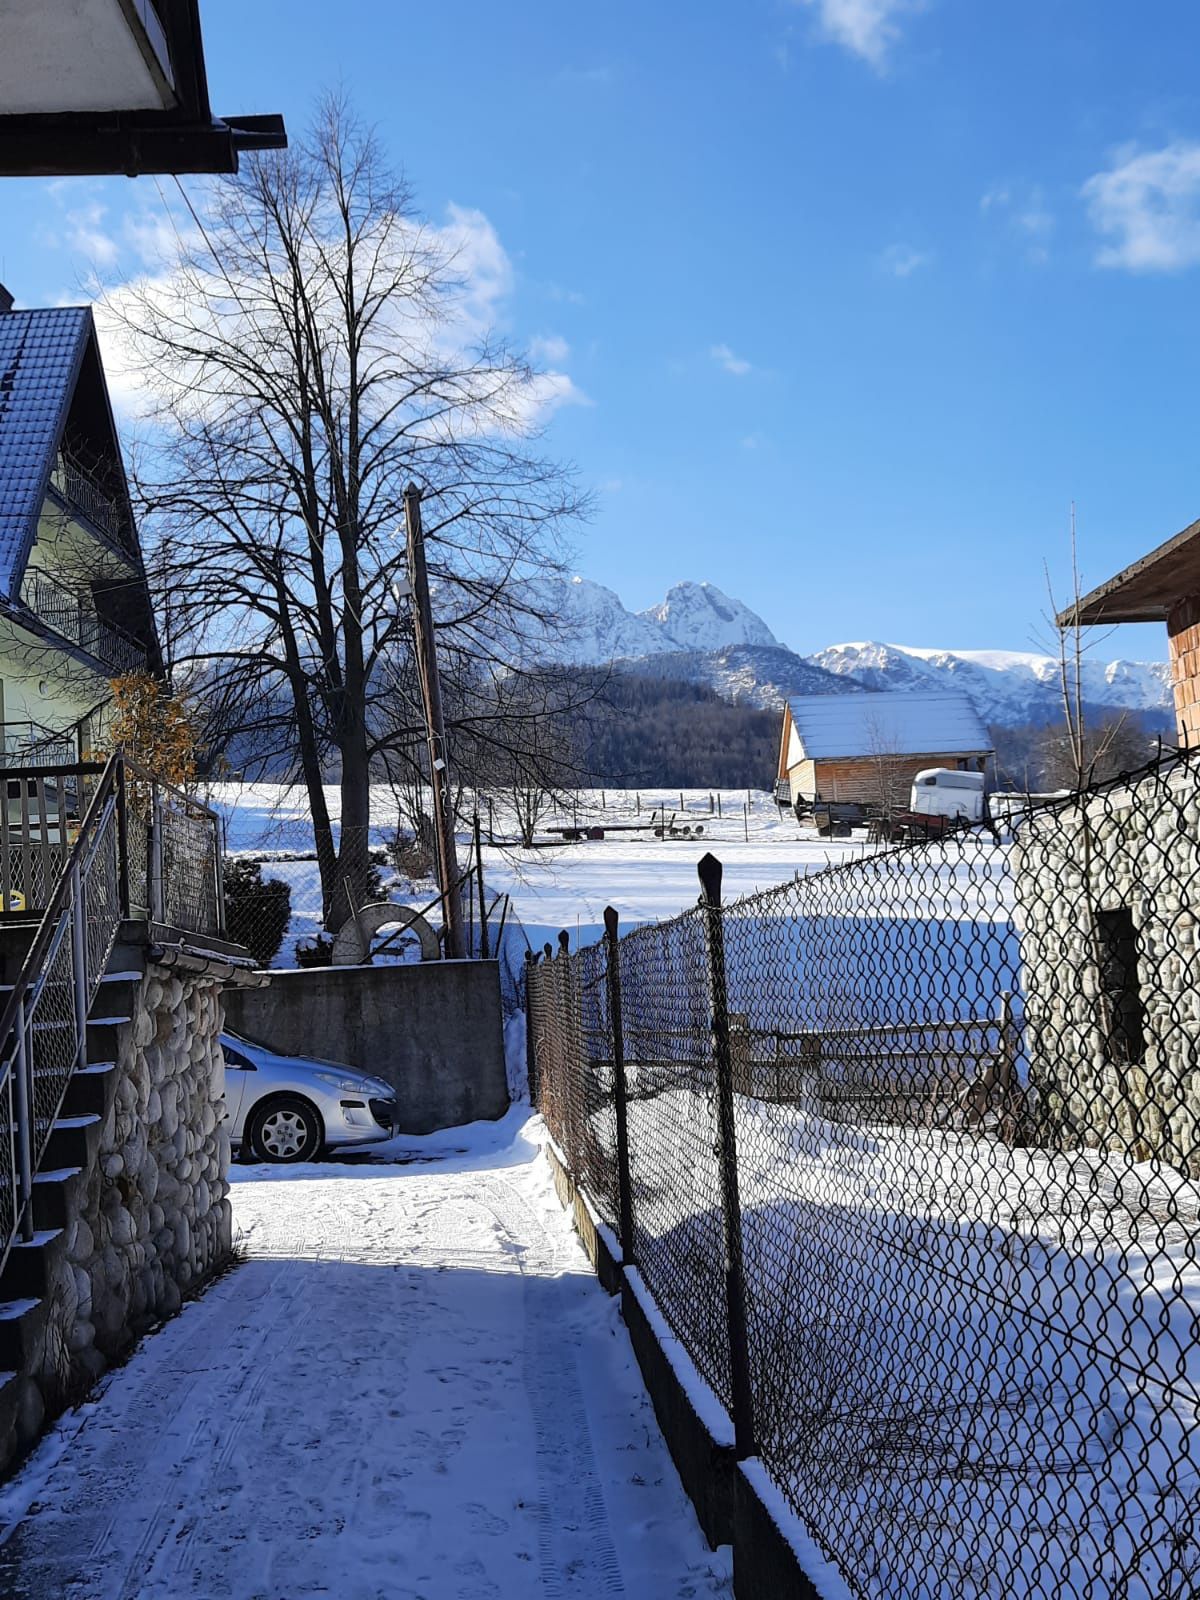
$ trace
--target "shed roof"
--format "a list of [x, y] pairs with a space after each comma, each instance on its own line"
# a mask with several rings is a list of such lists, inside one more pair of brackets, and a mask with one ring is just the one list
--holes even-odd
[[47, 484], [88, 340], [94, 336], [91, 312], [86, 308], [54, 308], [0, 313], [0, 594], [11, 596], [17, 591], [44, 500]]
[[796, 697], [787, 704], [806, 759], [840, 759], [888, 754], [935, 755], [984, 754], [992, 749], [988, 733], [968, 696], [957, 692], [892, 691]]
[[1172, 607], [1182, 600], [1200, 594], [1200, 521], [1196, 521], [1081, 599], [1077, 618], [1074, 604], [1063, 610], [1056, 619], [1059, 626], [1070, 627], [1076, 620], [1083, 624], [1108, 622], [1165, 621]]

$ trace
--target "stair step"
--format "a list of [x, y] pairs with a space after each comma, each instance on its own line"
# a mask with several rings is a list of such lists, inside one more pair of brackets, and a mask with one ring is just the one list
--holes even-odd
[[45, 1293], [47, 1285], [47, 1268], [45, 1247], [61, 1235], [63, 1229], [56, 1227], [35, 1230], [32, 1240], [17, 1239], [11, 1249], [0, 1279], [0, 1295], [9, 1302], [31, 1298], [35, 1301]]
[[44, 1314], [42, 1298], [20, 1295], [0, 1303], [0, 1367], [26, 1371], [29, 1358], [34, 1355], [43, 1335]]
[[82, 1167], [74, 1166], [41, 1171], [34, 1176], [32, 1199], [34, 1227], [43, 1228], [65, 1228], [71, 1219], [68, 1214], [68, 1185], [82, 1173]]

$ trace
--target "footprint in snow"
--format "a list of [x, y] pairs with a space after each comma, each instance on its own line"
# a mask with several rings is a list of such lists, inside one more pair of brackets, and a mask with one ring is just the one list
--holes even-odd
[[470, 1503], [464, 1508], [468, 1516], [470, 1531], [495, 1537], [508, 1533], [510, 1525], [508, 1521], [492, 1512], [481, 1503]]

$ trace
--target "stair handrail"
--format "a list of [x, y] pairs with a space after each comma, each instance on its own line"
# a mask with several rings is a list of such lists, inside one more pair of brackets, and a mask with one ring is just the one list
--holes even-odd
[[[7, 1091], [12, 1215], [0, 1238], [0, 1269], [6, 1260], [19, 1232], [27, 1241], [33, 1238], [32, 1185], [43, 1153], [34, 1151], [33, 1059], [27, 1013], [37, 1002], [62, 939], [71, 931], [73, 943], [75, 1046], [75, 1066], [67, 1076], [50, 1124], [58, 1114], [73, 1072], [86, 1063], [87, 1013], [102, 974], [88, 971], [86, 909], [83, 902], [84, 872], [93, 860], [106, 821], [115, 814], [120, 833], [125, 783], [124, 758], [118, 754], [107, 760], [57, 882], [0, 1017], [0, 1093]], [[119, 847], [118, 882], [118, 918], [128, 915], [128, 888], [123, 849]], [[106, 965], [117, 926], [106, 939], [101, 968]]]

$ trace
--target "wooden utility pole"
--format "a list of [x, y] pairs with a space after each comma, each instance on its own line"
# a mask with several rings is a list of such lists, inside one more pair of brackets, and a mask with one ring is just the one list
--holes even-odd
[[462, 909], [440, 682], [421, 519], [421, 491], [411, 482], [404, 492], [408, 576], [412, 587], [414, 647], [427, 733], [439, 886], [442, 900], [445, 956], [450, 959], [464, 958]]

